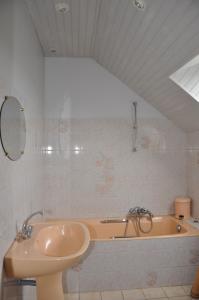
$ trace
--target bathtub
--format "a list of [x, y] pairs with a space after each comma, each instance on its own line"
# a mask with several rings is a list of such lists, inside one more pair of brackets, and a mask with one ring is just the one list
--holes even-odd
[[[199, 236], [199, 230], [195, 228], [189, 224], [185, 221], [180, 221], [172, 216], [159, 216], [157, 217], [153, 217], [153, 223], [152, 230], [148, 233], [144, 233], [140, 232], [138, 237], [133, 222], [129, 221], [127, 231], [126, 238], [124, 235], [126, 224], [126, 220], [121, 218], [122, 219], [116, 219], [112, 218], [106, 219], [80, 219], [79, 221], [85, 224], [88, 228], [90, 232], [91, 240], [96, 241], [101, 240], [124, 239], [128, 238], [129, 239], [142, 239], [159, 238], [163, 238], [184, 236]], [[142, 227], [147, 231], [149, 228], [149, 221], [145, 219], [141, 223]], [[181, 228], [180, 232], [177, 231], [177, 225], [180, 224]]]
[[66, 292], [82, 292], [112, 290], [124, 290], [128, 289], [180, 285], [188, 285], [193, 283], [194, 277], [199, 264], [199, 230], [190, 225], [185, 221], [183, 221], [181, 233], [176, 231], [176, 225], [180, 222], [172, 216], [158, 216], [153, 219], [153, 230], [148, 234], [141, 234], [136, 237], [133, 225], [129, 224], [127, 235], [131, 237], [123, 238], [114, 238], [124, 234], [126, 222], [116, 223], [102, 223], [103, 219], [77, 219], [88, 226], [90, 232], [91, 238], [90, 248], [80, 266], [73, 270], [67, 271], [67, 287]]

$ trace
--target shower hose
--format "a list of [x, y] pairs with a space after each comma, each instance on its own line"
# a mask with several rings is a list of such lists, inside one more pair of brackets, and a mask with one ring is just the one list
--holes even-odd
[[[135, 216], [133, 216], [130, 218], [134, 226], [137, 235], [138, 237], [140, 232], [141, 232], [145, 234], [149, 233], [149, 231], [150, 233], [153, 227], [153, 224], [152, 215], [148, 213], [140, 215], [139, 214]], [[141, 219], [144, 217], [148, 219], [149, 219], [150, 223], [149, 229], [148, 230], [144, 229], [141, 223]], [[126, 237], [127, 236], [127, 232], [129, 220], [128, 219], [125, 227], [125, 229], [124, 236]]]

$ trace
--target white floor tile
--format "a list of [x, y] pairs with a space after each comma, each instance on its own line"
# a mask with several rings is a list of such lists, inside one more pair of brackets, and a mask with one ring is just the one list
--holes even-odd
[[142, 290], [143, 289], [134, 289], [130, 290], [124, 290], [122, 291], [124, 298], [124, 300], [142, 300], [146, 299], [146, 298]]
[[190, 295], [191, 294], [191, 290], [192, 286], [190, 285], [186, 285], [188, 286], [182, 286], [182, 287], [184, 290], [186, 295]]
[[65, 296], [64, 300], [149, 300], [147, 299], [154, 300], [189, 300], [193, 299], [189, 296], [191, 291], [191, 286], [187, 285], [188, 286], [179, 286], [169, 287], [155, 288], [137, 289], [117, 291], [104, 291], [100, 293], [99, 292], [95, 292], [81, 293], [80, 295], [77, 293], [73, 293], [65, 294]]
[[79, 300], [79, 294], [77, 293], [67, 293], [69, 294], [65, 294], [64, 299], [65, 300]]
[[162, 297], [161, 298], [157, 298], [151, 299], [149, 300], [171, 300], [169, 298], [165, 297], [166, 298]]
[[96, 292], [90, 292], [88, 293], [80, 293], [80, 300], [101, 300], [101, 296], [100, 293]]
[[185, 296], [186, 295], [185, 291], [182, 286], [175, 286], [171, 287], [163, 287], [163, 289], [167, 297]]
[[170, 300], [189, 300], [193, 299], [189, 296], [179, 296], [177, 297], [172, 297], [168, 299]]
[[123, 296], [121, 291], [105, 291], [101, 293], [102, 300], [123, 300]]
[[7, 300], [21, 300], [23, 298], [19, 297], [15, 296], [17, 297], [9, 297], [5, 299]]
[[148, 289], [143, 289], [143, 292], [146, 298], [149, 299], [153, 299], [162, 298], [166, 297], [166, 296], [162, 288], [146, 288]]

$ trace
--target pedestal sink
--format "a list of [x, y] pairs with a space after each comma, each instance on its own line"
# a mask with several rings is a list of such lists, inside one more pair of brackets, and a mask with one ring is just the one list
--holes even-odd
[[48, 222], [35, 224], [32, 236], [31, 238], [20, 242], [14, 241], [7, 253], [4, 260], [5, 271], [8, 277], [20, 278], [26, 278], [35, 277], [37, 285], [37, 300], [63, 300], [64, 298], [62, 283], [62, 271], [78, 263], [88, 247], [90, 239], [89, 232], [86, 226], [82, 223], [70, 221], [57, 221], [55, 222]]

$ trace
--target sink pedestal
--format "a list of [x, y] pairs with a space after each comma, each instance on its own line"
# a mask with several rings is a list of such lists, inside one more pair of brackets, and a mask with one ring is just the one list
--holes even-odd
[[64, 300], [64, 296], [62, 284], [62, 272], [57, 273], [38, 277], [36, 278], [37, 288], [37, 300]]

